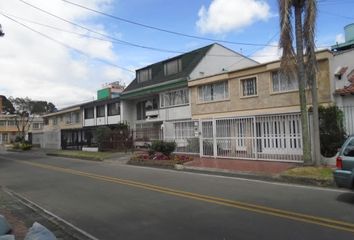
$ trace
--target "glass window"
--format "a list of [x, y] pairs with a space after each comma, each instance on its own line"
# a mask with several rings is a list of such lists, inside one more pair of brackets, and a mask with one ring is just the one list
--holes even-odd
[[212, 101], [222, 100], [227, 99], [229, 95], [228, 92], [228, 82], [226, 81], [218, 83], [217, 83], [200, 86], [198, 89], [199, 101], [203, 102]]
[[108, 109], [108, 116], [120, 115], [120, 103], [118, 102], [114, 103], [111, 103], [107, 105]]
[[180, 89], [176, 90], [167, 92], [161, 94], [161, 107], [165, 107], [176, 106], [186, 104], [190, 103], [189, 102], [189, 98], [188, 89]]
[[53, 121], [53, 125], [57, 125], [58, 123], [57, 117], [55, 117], [51, 120]]
[[84, 118], [87, 119], [93, 119], [94, 117], [94, 108], [92, 107], [93, 108], [88, 108], [84, 109]]
[[2, 120], [0, 120], [0, 126], [5, 126], [6, 125], [6, 121]]
[[164, 64], [164, 73], [166, 76], [169, 75], [175, 74], [181, 71], [182, 70], [182, 66], [181, 59], [175, 59], [177, 60], [173, 60], [168, 62]]
[[257, 81], [256, 77], [251, 77], [253, 78], [241, 79], [242, 96], [252, 96], [257, 95]]
[[11, 120], [9, 121], [8, 122], [8, 126], [15, 126], [15, 121]]
[[[72, 122], [72, 114], [71, 113], [67, 113], [66, 115], [65, 113], [65, 120], [66, 124], [71, 124]], [[55, 124], [54, 123], [54, 118], [53, 121], [53, 125], [56, 125], [57, 125], [57, 120], [55, 117]]]
[[354, 138], [350, 140], [343, 152], [343, 155], [346, 156], [350, 157], [354, 157]]
[[99, 106], [97, 106], [96, 109], [96, 116], [99, 117], [105, 117], [105, 106], [103, 105]]
[[73, 115], [73, 122], [78, 123], [80, 123], [80, 112], [74, 112]]
[[147, 68], [149, 69], [145, 69], [137, 71], [137, 79], [139, 83], [142, 82], [147, 81], [152, 79], [152, 72], [151, 68]]
[[274, 71], [276, 72], [272, 72], [272, 78], [273, 92], [282, 92], [286, 91], [297, 90], [298, 88], [298, 81], [295, 73], [292, 73], [287, 76], [287, 75], [282, 73], [279, 71]]

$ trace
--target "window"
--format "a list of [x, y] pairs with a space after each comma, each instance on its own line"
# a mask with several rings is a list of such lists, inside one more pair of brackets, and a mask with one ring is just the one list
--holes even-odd
[[33, 123], [32, 126], [33, 129], [41, 129], [42, 128], [41, 123]]
[[147, 68], [149, 69], [145, 69], [137, 71], [137, 80], [139, 83], [153, 79], [152, 78], [152, 72], [151, 68]]
[[97, 106], [96, 109], [96, 116], [99, 117], [105, 117], [105, 106], [103, 105], [99, 106]]
[[180, 89], [163, 93], [161, 95], [161, 107], [165, 107], [176, 106], [186, 104], [190, 103], [189, 102], [189, 100], [188, 89], [184, 88], [186, 89]]
[[241, 84], [242, 92], [242, 96], [252, 96], [257, 95], [257, 81], [256, 77], [251, 77], [253, 78], [242, 79], [240, 80]]
[[15, 121], [11, 120], [9, 121], [8, 122], [8, 126], [15, 126]]
[[73, 122], [76, 123], [80, 123], [80, 112], [76, 112], [72, 113], [73, 115]]
[[[72, 124], [73, 120], [72, 122], [73, 118], [72, 120], [72, 114], [71, 113], [67, 113], [66, 115], [65, 113], [65, 120], [66, 124]], [[55, 119], [56, 124], [55, 125], [57, 124], [57, 119]], [[53, 123], [54, 125], [54, 120]]]
[[148, 99], [144, 101], [141, 101], [136, 104], [137, 116], [137, 120], [145, 120], [146, 118], [146, 111], [157, 110], [158, 108], [158, 98], [156, 95], [155, 97]]
[[53, 121], [53, 125], [57, 125], [58, 124], [58, 120], [57, 117], [54, 117], [52, 121]]
[[205, 85], [198, 88], [199, 100], [199, 101], [203, 102], [212, 101], [222, 100], [227, 99], [229, 95], [228, 92], [228, 82], [226, 81], [223, 82]]
[[354, 139], [351, 139], [350, 141], [345, 148], [343, 152], [344, 156], [353, 157], [354, 157]]
[[114, 103], [111, 103], [107, 105], [108, 111], [108, 116], [111, 116], [120, 115], [120, 103], [118, 102]]
[[6, 125], [6, 121], [2, 120], [0, 120], [0, 126], [5, 126]]
[[288, 76], [287, 75], [282, 73], [279, 71], [274, 71], [276, 72], [272, 72], [272, 80], [273, 92], [282, 92], [286, 91], [297, 90], [298, 88], [298, 81], [295, 74], [293, 73]]
[[93, 119], [94, 117], [94, 108], [92, 107], [93, 108], [88, 108], [84, 109], [84, 118], [87, 119]]
[[168, 62], [164, 64], [164, 73], [166, 76], [169, 75], [175, 74], [181, 71], [182, 69], [182, 64], [181, 59], [177, 59]]

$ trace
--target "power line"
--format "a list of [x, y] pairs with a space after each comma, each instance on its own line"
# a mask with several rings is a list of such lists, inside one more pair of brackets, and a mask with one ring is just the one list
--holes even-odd
[[[272, 36], [267, 42], [267, 44], [272, 42], [276, 36], [280, 33], [278, 32]], [[258, 51], [262, 50], [262, 48], [259, 48], [257, 49], [251, 53], [246, 56], [248, 58], [252, 56], [252, 55]], [[243, 59], [241, 59], [235, 63], [230, 65], [231, 66], [226, 67], [226, 69], [228, 69], [233, 66], [239, 63], [245, 59], [244, 57]], [[274, 56], [276, 56], [275, 54]]]
[[[266, 46], [277, 47], [276, 45], [262, 44], [255, 43], [237, 42], [229, 41], [220, 39], [216, 39], [212, 38], [202, 37], [195, 35], [188, 34], [174, 31], [157, 27], [141, 23], [127, 19], [123, 18], [90, 8], [67, 0], [60, 0], [62, 1], [77, 7], [85, 9], [89, 11], [97, 13], [116, 20], [124, 22], [142, 27], [159, 31], [167, 33], [185, 37], [215, 42], [225, 43], [238, 45], [259, 46]], [[25, 3], [27, 3], [26, 2], [22, 0], [18, 0]]]
[[110, 65], [117, 68], [133, 73], [135, 73], [135, 72], [131, 70], [121, 66], [114, 64], [102, 59], [97, 58], [93, 58], [86, 53], [81, 50], [75, 48], [62, 42], [55, 39], [47, 35], [28, 26], [12, 18], [1, 12], [0, 13], [0, 14], [12, 21], [20, 25], [25, 28], [42, 36], [63, 46], [76, 52], [89, 58], [92, 58], [93, 60], [101, 62], [105, 64]]
[[354, 17], [347, 16], [339, 14], [329, 12], [321, 10], [320, 11], [320, 12], [326, 14], [326, 15], [330, 15], [338, 17], [340, 17], [353, 20], [354, 18]]
[[[53, 17], [70, 24], [85, 30], [105, 37], [104, 39], [102, 38], [96, 37], [89, 35], [77, 33], [72, 31], [66, 30], [46, 24], [41, 23], [31, 20], [16, 16], [12, 14], [6, 14], [15, 18], [45, 27], [64, 32], [81, 36], [82, 37], [90, 38], [102, 41], [106, 41], [135, 47], [140, 48], [156, 51], [162, 52], [182, 54], [186, 53], [187, 52], [157, 48], [152, 47], [133, 43], [126, 41], [120, 40], [111, 36], [104, 34], [81, 25], [63, 18], [59, 16], [42, 9], [39, 8], [35, 6], [30, 6]], [[233, 57], [242, 58], [243, 56], [234, 55], [216, 54], [206, 54], [207, 56], [222, 57]], [[259, 57], [269, 57], [267, 56], [256, 56]]]

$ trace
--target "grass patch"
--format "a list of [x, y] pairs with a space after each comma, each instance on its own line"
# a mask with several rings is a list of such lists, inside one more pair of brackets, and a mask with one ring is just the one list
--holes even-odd
[[47, 155], [52, 156], [59, 156], [63, 157], [76, 158], [88, 160], [102, 161], [106, 158], [110, 157], [112, 153], [110, 152], [90, 152], [74, 150], [59, 150], [47, 154]]
[[331, 168], [325, 167], [296, 167], [298, 168], [293, 168], [286, 171], [282, 173], [283, 177], [284, 175], [286, 176], [299, 177], [310, 178], [322, 180], [333, 180], [333, 171]]

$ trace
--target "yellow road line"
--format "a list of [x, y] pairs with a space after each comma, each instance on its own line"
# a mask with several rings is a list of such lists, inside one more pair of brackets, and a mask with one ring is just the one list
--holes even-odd
[[74, 175], [81, 176], [108, 182], [125, 185], [152, 191], [163, 193], [180, 197], [187, 198], [210, 203], [231, 207], [268, 215], [289, 219], [302, 222], [309, 223], [354, 233], [354, 224], [346, 222], [325, 218], [308, 215], [279, 209], [267, 207], [255, 204], [246, 203], [238, 201], [221, 198], [200, 194], [178, 190], [174, 189], [130, 180], [84, 172], [66, 168], [45, 164], [24, 161], [16, 160], [16, 162], [54, 171], [66, 173]]

